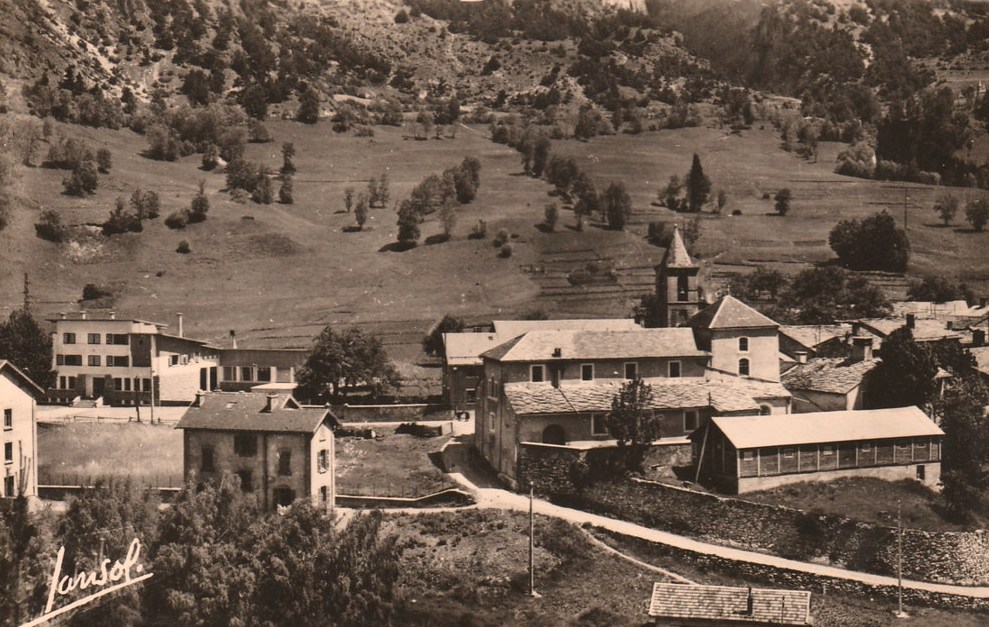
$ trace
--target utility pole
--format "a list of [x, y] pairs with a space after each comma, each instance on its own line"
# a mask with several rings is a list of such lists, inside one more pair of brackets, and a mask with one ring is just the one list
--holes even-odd
[[529, 593], [532, 598], [541, 598], [540, 594], [536, 592], [534, 585], [534, 510], [533, 506], [534, 500], [534, 484], [530, 481], [529, 519]]
[[908, 201], [908, 190], [904, 188], [903, 212], [904, 228], [905, 232], [908, 228], [908, 215], [907, 211]]
[[29, 312], [30, 308], [29, 275], [26, 271], [24, 274], [23, 291], [23, 308], [25, 312]]
[[908, 618], [909, 616], [903, 609], [902, 563], [902, 556], [903, 548], [902, 543], [903, 537], [902, 514], [902, 502], [898, 500], [898, 515], [897, 519], [898, 523], [897, 532], [897, 567], [898, 589], [898, 609], [895, 615], [898, 618]]

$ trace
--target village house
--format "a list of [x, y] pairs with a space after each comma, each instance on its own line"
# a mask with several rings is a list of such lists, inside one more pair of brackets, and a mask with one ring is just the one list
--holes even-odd
[[852, 355], [845, 357], [826, 357], [807, 359], [807, 354], [798, 350], [796, 363], [782, 374], [781, 383], [792, 395], [792, 411], [796, 413], [853, 410], [866, 408], [869, 376], [881, 364], [880, 360], [873, 357], [872, 347], [873, 337], [854, 337]]
[[742, 623], [768, 625], [811, 625], [811, 595], [810, 591], [778, 589], [769, 589], [657, 582], [653, 588], [648, 611], [649, 616], [654, 618], [657, 625], [722, 625], [726, 623]]
[[852, 324], [843, 323], [832, 325], [780, 325], [779, 330], [780, 352], [790, 359], [790, 366], [797, 363], [800, 353], [805, 353], [808, 358], [839, 357], [845, 357], [849, 355], [850, 351], [848, 340], [852, 333]]
[[4, 416], [0, 440], [3, 450], [3, 460], [2, 483], [0, 483], [0, 497], [9, 498], [21, 495], [28, 496], [37, 496], [37, 425], [35, 412], [37, 399], [43, 397], [45, 391], [7, 360], [0, 360], [0, 410]]
[[483, 362], [481, 354], [509, 340], [520, 336], [529, 331], [554, 331], [571, 330], [604, 331], [633, 331], [642, 329], [631, 319], [568, 319], [564, 320], [529, 320], [493, 321], [491, 329], [478, 332], [447, 333], [443, 335], [444, 347], [443, 378], [443, 396], [455, 412], [468, 412], [476, 409], [478, 388], [483, 372]]
[[333, 431], [338, 421], [328, 408], [302, 406], [290, 395], [238, 392], [199, 393], [195, 403], [186, 413], [176, 427], [183, 430], [183, 463], [185, 480], [197, 482], [215, 482], [236, 476], [242, 491], [257, 495], [259, 503], [266, 509], [289, 505], [299, 499], [308, 499], [314, 506], [331, 509], [335, 495], [335, 443]]
[[940, 477], [941, 444], [944, 432], [916, 406], [890, 409], [807, 413], [802, 414], [735, 417], [713, 417], [704, 428], [693, 433], [697, 474], [701, 482], [725, 493], [738, 494], [806, 481], [830, 481], [838, 478], [866, 476], [889, 480], [914, 479], [930, 487], [937, 487]]

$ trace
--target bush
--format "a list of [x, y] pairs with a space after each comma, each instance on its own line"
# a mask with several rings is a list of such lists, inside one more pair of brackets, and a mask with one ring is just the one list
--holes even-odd
[[394, 17], [394, 22], [397, 24], [404, 24], [409, 22], [409, 16], [406, 10], [404, 8], [398, 11]]
[[493, 246], [497, 247], [501, 246], [505, 243], [510, 239], [510, 234], [508, 230], [503, 228], [497, 232], [496, 236], [493, 241]]
[[487, 233], [487, 229], [486, 222], [480, 219], [477, 224], [471, 229], [471, 233], [468, 235], [469, 239], [484, 239]]
[[105, 148], [100, 148], [96, 154], [96, 161], [99, 172], [106, 174], [109, 172], [112, 166], [112, 155], [110, 150]]
[[897, 272], [905, 271], [909, 260], [910, 248], [908, 236], [904, 230], [897, 227], [892, 216], [884, 211], [868, 217], [860, 221], [856, 219], [840, 221], [830, 232], [829, 243], [843, 265], [855, 270], [875, 270]]
[[966, 220], [970, 223], [975, 231], [981, 232], [989, 221], [989, 202], [984, 198], [979, 198], [968, 203], [965, 209]]
[[102, 226], [102, 231], [105, 236], [109, 236], [129, 232], [143, 232], [143, 227], [142, 220], [139, 214], [127, 210], [125, 201], [122, 197], [118, 197], [115, 203], [115, 207], [110, 213], [107, 219]]
[[97, 169], [94, 163], [88, 159], [78, 164], [73, 170], [72, 174], [67, 178], [63, 180], [64, 190], [66, 194], [77, 196], [81, 196], [94, 193], [98, 185], [98, 178]]
[[555, 203], [551, 203], [546, 206], [544, 212], [544, 223], [551, 232], [555, 230], [559, 216], [559, 209]]
[[187, 254], [191, 252], [190, 246], [187, 240], [182, 240], [178, 245], [176, 252], [183, 254]]
[[499, 257], [504, 258], [508, 258], [512, 256], [514, 249], [512, 243], [506, 243], [502, 245], [499, 253]]
[[184, 229], [188, 222], [188, 215], [186, 211], [176, 211], [167, 216], [164, 222], [167, 227], [171, 229]]
[[40, 238], [57, 243], [64, 242], [68, 236], [68, 229], [62, 224], [60, 213], [55, 210], [49, 209], [42, 212], [40, 222], [35, 224], [36, 234]]
[[89, 283], [84, 286], [82, 293], [82, 300], [98, 300], [112, 295], [112, 291], [100, 287], [95, 284]]

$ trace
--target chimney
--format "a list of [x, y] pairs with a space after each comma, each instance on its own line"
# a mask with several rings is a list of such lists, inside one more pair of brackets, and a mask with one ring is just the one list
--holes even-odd
[[985, 345], [986, 337], [986, 331], [981, 329], [974, 329], [972, 332], [972, 347], [981, 347]]
[[65, 320], [67, 316], [66, 312], [59, 312], [59, 319], [64, 320]]
[[807, 363], [808, 355], [808, 351], [795, 351], [796, 359], [798, 363], [805, 364]]
[[561, 358], [562, 356], [562, 348], [554, 348], [552, 356], [555, 358]]
[[915, 329], [915, 314], [909, 312], [906, 316], [906, 327], [911, 330]]
[[953, 321], [951, 320], [947, 320], [945, 324], [945, 328], [950, 331], [953, 330]]
[[184, 337], [183, 313], [177, 312], [177, 319], [178, 323], [177, 332], [179, 338]]
[[275, 402], [279, 395], [272, 393], [268, 393], [266, 396], [266, 403], [265, 407], [263, 411], [266, 413], [271, 413], [275, 406]]
[[852, 331], [851, 333], [852, 337], [861, 335], [861, 323], [857, 321], [852, 323]]
[[109, 311], [108, 313], [109, 317], [111, 320], [115, 320], [115, 312], [113, 311]]
[[81, 310], [80, 313], [80, 319], [82, 320], [86, 320], [87, 318], [87, 313], [85, 310]]
[[194, 405], [196, 407], [202, 407], [205, 394], [204, 390], [197, 390], [196, 395], [196, 399]]
[[870, 360], [873, 358], [873, 338], [869, 337], [853, 337], [853, 352], [852, 357], [855, 362]]
[[237, 343], [235, 331], [231, 329], [229, 332], [229, 335], [231, 339], [232, 343], [232, 349], [237, 349]]

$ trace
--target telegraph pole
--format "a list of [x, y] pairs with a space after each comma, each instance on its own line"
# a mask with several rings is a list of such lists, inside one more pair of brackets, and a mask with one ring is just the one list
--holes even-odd
[[539, 598], [542, 596], [535, 590], [534, 583], [534, 510], [533, 506], [534, 500], [534, 484], [530, 481], [529, 516], [529, 595], [534, 598]]
[[898, 515], [897, 519], [898, 523], [897, 532], [897, 567], [898, 589], [898, 609], [895, 615], [898, 618], [908, 618], [909, 616], [903, 609], [903, 596], [902, 573], [902, 557], [903, 547], [902, 543], [903, 537], [902, 514], [902, 503], [898, 500]]

